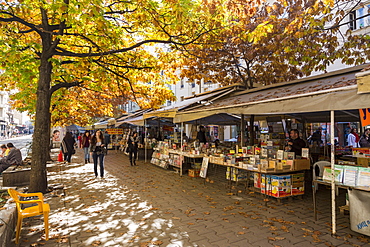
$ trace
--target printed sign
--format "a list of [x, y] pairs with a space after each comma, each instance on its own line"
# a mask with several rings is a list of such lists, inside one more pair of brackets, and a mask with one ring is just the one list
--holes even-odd
[[205, 178], [206, 178], [208, 168], [209, 158], [207, 157], [203, 157], [202, 165], [200, 171], [200, 177]]
[[105, 130], [107, 131], [109, 135], [118, 134], [123, 134], [123, 129], [119, 128], [109, 128]]
[[363, 109], [359, 109], [360, 117], [362, 126], [365, 126], [370, 125], [370, 108], [365, 108]]

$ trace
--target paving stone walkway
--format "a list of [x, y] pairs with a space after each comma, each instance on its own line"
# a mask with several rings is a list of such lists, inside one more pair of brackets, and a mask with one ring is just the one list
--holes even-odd
[[[243, 189], [240, 185], [232, 191], [226, 188], [225, 171], [221, 168], [210, 167], [208, 182], [200, 178], [192, 178], [186, 175], [182, 176], [172, 171], [166, 170], [148, 163], [138, 162], [138, 166], [131, 167], [125, 154], [110, 151], [105, 160], [105, 179], [96, 179], [93, 172], [93, 164], [83, 164], [82, 150], [78, 150], [71, 164], [53, 164], [48, 172], [49, 184], [55, 188], [52, 193], [46, 194], [46, 201], [51, 204], [50, 226], [50, 241], [44, 241], [42, 219], [37, 217], [24, 220], [19, 246], [83, 247], [84, 246], [168, 246], [172, 247], [199, 246], [213, 247], [278, 246], [341, 246], [370, 246], [370, 238], [351, 231], [349, 227], [349, 215], [338, 215], [337, 235], [332, 237], [330, 225], [330, 190], [321, 186], [318, 195], [319, 220], [315, 222], [313, 218], [312, 198], [308, 187], [306, 196], [281, 201], [271, 200], [265, 206], [264, 197], [256, 193], [236, 193]], [[344, 190], [337, 200], [339, 205], [344, 205]], [[63, 185], [63, 189], [57, 188]]]

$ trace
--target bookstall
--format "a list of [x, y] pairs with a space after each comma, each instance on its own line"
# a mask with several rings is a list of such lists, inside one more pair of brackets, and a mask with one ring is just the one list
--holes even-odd
[[[301, 79], [294, 81], [267, 86], [235, 93], [224, 99], [220, 99], [200, 108], [181, 112], [174, 117], [174, 123], [184, 123], [209, 116], [221, 113], [238, 114], [247, 116], [268, 116], [285, 114], [294, 117], [301, 117], [303, 122], [315, 115], [325, 115], [330, 125], [330, 133], [333, 133], [336, 119], [343, 118], [355, 118], [359, 121], [359, 110], [363, 108], [365, 113], [370, 112], [365, 109], [369, 108], [370, 96], [370, 68], [369, 63], [359, 66]], [[330, 135], [330, 160], [332, 177], [330, 182], [332, 199], [332, 233], [336, 234], [336, 211], [335, 196], [336, 188], [334, 172], [335, 170], [335, 146], [334, 135]]]

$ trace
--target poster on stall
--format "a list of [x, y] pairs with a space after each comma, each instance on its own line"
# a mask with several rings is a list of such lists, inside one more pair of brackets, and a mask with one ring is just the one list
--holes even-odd
[[200, 171], [200, 177], [205, 178], [206, 178], [208, 168], [209, 158], [207, 157], [203, 157], [202, 165]]
[[363, 126], [365, 126], [370, 125], [370, 108], [365, 108], [363, 109], [359, 109], [361, 124]]
[[121, 128], [109, 128], [105, 130], [107, 131], [109, 135], [122, 134], [123, 134], [123, 129]]

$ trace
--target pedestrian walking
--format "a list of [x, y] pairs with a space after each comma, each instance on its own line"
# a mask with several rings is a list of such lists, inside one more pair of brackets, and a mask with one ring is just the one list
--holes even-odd
[[138, 144], [140, 139], [137, 132], [133, 132], [131, 136], [129, 137], [128, 144], [128, 148], [130, 164], [132, 166], [137, 165], [136, 163], [138, 148]]
[[90, 163], [90, 153], [89, 149], [91, 140], [91, 136], [89, 131], [86, 131], [83, 135], [81, 139], [81, 147], [84, 151], [84, 154], [85, 164]]
[[99, 162], [100, 172], [100, 177], [103, 178], [104, 176], [104, 157], [106, 150], [106, 146], [104, 141], [104, 137], [101, 131], [99, 130], [92, 136], [90, 146], [90, 152], [92, 152], [92, 154], [94, 165], [94, 169], [95, 177], [98, 177], [98, 171], [97, 167]]
[[67, 132], [64, 138], [63, 138], [61, 146], [63, 154], [64, 154], [64, 160], [68, 162], [69, 163], [71, 162], [71, 158], [74, 153], [75, 155], [75, 148], [76, 142], [71, 132]]
[[109, 133], [107, 132], [109, 131], [105, 131], [104, 134], [104, 140], [106, 148], [106, 156], [108, 153], [108, 146], [111, 142]]

